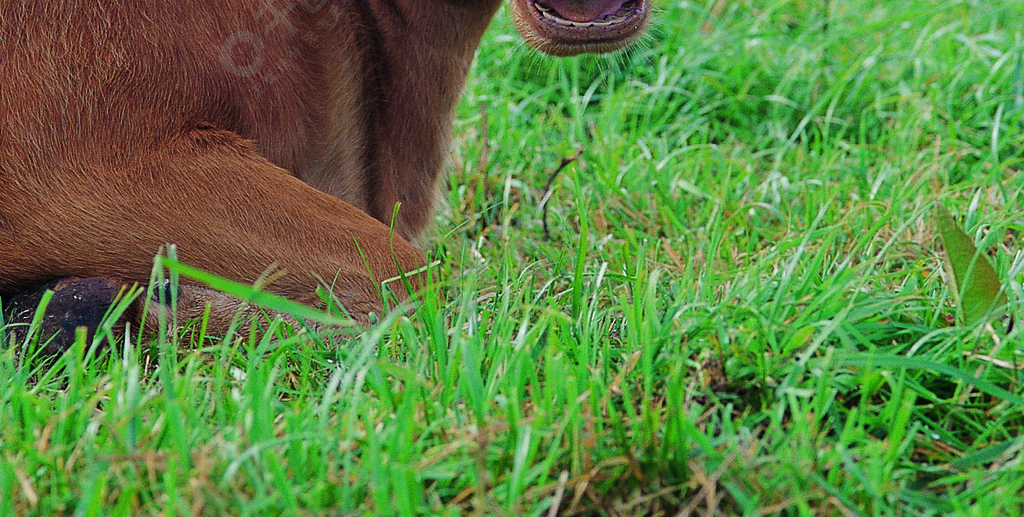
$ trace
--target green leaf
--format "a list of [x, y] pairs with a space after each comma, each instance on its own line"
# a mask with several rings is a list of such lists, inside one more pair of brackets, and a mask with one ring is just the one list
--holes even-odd
[[948, 275], [951, 291], [955, 294], [964, 325], [972, 325], [982, 320], [993, 310], [1004, 307], [1008, 302], [1006, 295], [1002, 293], [999, 279], [989, 261], [978, 251], [970, 237], [960, 229], [946, 208], [940, 203], [936, 202], [934, 216], [945, 251], [946, 267], [952, 274]]

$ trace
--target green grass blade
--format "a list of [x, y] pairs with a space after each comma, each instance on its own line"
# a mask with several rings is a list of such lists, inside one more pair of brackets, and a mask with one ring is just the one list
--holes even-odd
[[913, 357], [907, 357], [862, 353], [836, 357], [837, 365], [855, 367], [870, 367], [907, 369], [928, 371], [952, 378], [971, 385], [980, 391], [1001, 399], [1015, 406], [1020, 410], [1024, 410], [1024, 398], [1000, 387], [988, 380], [982, 379], [944, 363]]
[[217, 290], [272, 311], [293, 316], [303, 320], [335, 326], [352, 326], [352, 320], [335, 317], [329, 314], [289, 300], [283, 297], [261, 290], [249, 285], [232, 281], [164, 257], [158, 257], [159, 264], [173, 273], [198, 281]]

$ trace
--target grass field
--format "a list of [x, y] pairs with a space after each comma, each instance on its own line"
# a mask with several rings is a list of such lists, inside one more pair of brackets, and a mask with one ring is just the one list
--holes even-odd
[[1022, 314], [1024, 210], [1024, 4], [1018, 0], [877, 2], [812, 0], [730, 1], [711, 17], [709, 5], [667, 0], [648, 39], [625, 55], [558, 61], [540, 57], [520, 43], [503, 12], [487, 35], [459, 110], [446, 199], [431, 246], [440, 297], [420, 305], [412, 316], [396, 312], [356, 339], [293, 333], [280, 325], [265, 337], [247, 332], [188, 351], [172, 335], [152, 345], [133, 343], [96, 354], [83, 343], [51, 365], [18, 358], [21, 342], [0, 351], [0, 515], [378, 514], [637, 515], [651, 514], [1024, 515], [1024, 324], [960, 325], [930, 211], [941, 201], [990, 259], [1007, 289], [1010, 312]]

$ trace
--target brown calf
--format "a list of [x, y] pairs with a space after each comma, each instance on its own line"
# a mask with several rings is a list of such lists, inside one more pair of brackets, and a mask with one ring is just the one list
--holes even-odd
[[[479, 41], [501, 0], [179, 0], [173, 2], [117, 0], [0, 0], [0, 293], [14, 293], [67, 277], [104, 277], [114, 283], [147, 283], [155, 254], [164, 243], [176, 243], [182, 261], [237, 281], [254, 282], [273, 265], [280, 273], [266, 289], [303, 303], [317, 304], [316, 287], [326, 281], [350, 313], [362, 322], [381, 309], [379, 281], [423, 266], [423, 255], [408, 241], [417, 239], [430, 223], [455, 105]], [[554, 55], [612, 51], [629, 43], [641, 34], [649, 11], [647, 0], [510, 0], [515, 23], [530, 45]], [[187, 285], [197, 306], [224, 299]], [[230, 314], [235, 305], [222, 302], [221, 313]]]

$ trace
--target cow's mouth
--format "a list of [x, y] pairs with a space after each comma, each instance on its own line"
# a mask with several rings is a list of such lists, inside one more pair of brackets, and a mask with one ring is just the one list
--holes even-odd
[[644, 30], [648, 16], [648, 0], [514, 0], [513, 5], [516, 24], [531, 45], [548, 54], [564, 56], [590, 52], [595, 53], [609, 52], [622, 48], [637, 39]]

